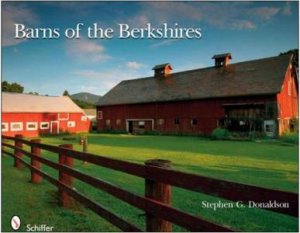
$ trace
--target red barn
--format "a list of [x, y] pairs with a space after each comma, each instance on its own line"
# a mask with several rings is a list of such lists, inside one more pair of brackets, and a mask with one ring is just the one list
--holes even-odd
[[27, 137], [33, 137], [41, 135], [66, 133], [67, 132], [71, 133], [88, 132], [90, 127], [90, 121], [84, 113], [82, 109], [77, 106], [69, 97], [63, 96], [56, 97], [14, 93], [2, 93], [2, 134], [5, 135], [12, 136], [16, 134], [21, 134]]
[[270, 136], [275, 136], [287, 130], [292, 130], [298, 118], [298, 95], [297, 74], [295, 68], [292, 64], [292, 54], [285, 55], [237, 63], [229, 64], [231, 53], [214, 55], [215, 65], [211, 67], [185, 71], [171, 74], [172, 69], [170, 64], [159, 65], [154, 67], [154, 76], [150, 77], [123, 81], [116, 86], [100, 99], [97, 105], [97, 130], [102, 131], [109, 130], [126, 131], [132, 133], [142, 133], [146, 131], [156, 131], [164, 133], [205, 134], [209, 134], [217, 127], [224, 127], [232, 131], [247, 135], [252, 132], [264, 133]]

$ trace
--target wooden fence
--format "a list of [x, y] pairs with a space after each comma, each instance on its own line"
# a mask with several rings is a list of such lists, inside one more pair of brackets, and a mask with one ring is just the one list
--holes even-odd
[[[171, 206], [171, 185], [192, 191], [215, 196], [233, 201], [239, 201], [248, 205], [248, 201], [252, 201], [258, 203], [266, 203], [273, 201], [279, 203], [288, 203], [289, 208], [273, 208], [268, 210], [296, 217], [298, 217], [298, 194], [236, 183], [177, 171], [171, 169], [169, 161], [161, 160], [149, 160], [143, 165], [72, 150], [72, 144], [61, 145], [57, 147], [52, 145], [42, 144], [39, 139], [34, 139], [30, 141], [23, 139], [22, 134], [15, 137], [2, 136], [2, 153], [14, 157], [14, 166], [20, 169], [24, 165], [28, 167], [31, 171], [31, 179], [32, 183], [39, 183], [44, 178], [54, 185], [58, 187], [59, 199], [62, 206], [68, 207], [72, 198], [76, 200], [102, 217], [123, 231], [140, 231], [142, 230], [107, 210], [99, 204], [74, 189], [73, 188], [73, 179], [75, 178], [103, 191], [135, 207], [145, 211], [146, 215], [146, 231], [172, 231], [172, 223], [180, 226], [190, 231], [216, 231], [220, 232], [237, 230], [227, 226], [222, 226], [199, 217], [182, 211]], [[141, 196], [128, 191], [103, 180], [88, 175], [73, 168], [73, 159], [84, 161], [104, 167], [119, 171], [145, 179], [145, 196]], [[45, 150], [58, 154], [58, 163], [54, 162], [42, 157], [41, 150]], [[54, 178], [48, 174], [42, 171], [42, 164], [49, 166], [59, 172], [59, 179]], [[23, 149], [23, 144], [27, 145], [31, 147], [31, 153]], [[30, 164], [23, 159], [23, 154], [31, 158]], [[11, 148], [14, 152], [9, 151], [4, 148]], [[13, 140], [14, 144], [8, 143]]]

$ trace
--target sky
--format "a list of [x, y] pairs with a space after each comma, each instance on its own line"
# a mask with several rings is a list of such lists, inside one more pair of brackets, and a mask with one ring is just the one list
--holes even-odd
[[[201, 68], [213, 65], [212, 55], [228, 52], [232, 54], [232, 63], [272, 56], [276, 56], [280, 53], [291, 49], [298, 48], [298, 2], [2, 2], [2, 80], [19, 83], [25, 87], [25, 92], [37, 92], [44, 95], [61, 95], [65, 89], [70, 93], [87, 92], [103, 95], [122, 80], [153, 76], [152, 66], [163, 63], [171, 63], [174, 72], [191, 69]], [[144, 28], [148, 22], [154, 27], [160, 27], [165, 23], [172, 26], [176, 23], [181, 27], [201, 28], [202, 37], [198, 39], [120, 39], [116, 36], [111, 39], [91, 39], [87, 38], [86, 28], [96, 22], [101, 27], [105, 28], [110, 27], [116, 30], [119, 23], [127, 24], [132, 28]], [[69, 27], [74, 28], [78, 22], [84, 24], [80, 39], [69, 39], [63, 36], [56, 39], [15, 39], [15, 24], [23, 24], [28, 28], [59, 28], [62, 32]]]

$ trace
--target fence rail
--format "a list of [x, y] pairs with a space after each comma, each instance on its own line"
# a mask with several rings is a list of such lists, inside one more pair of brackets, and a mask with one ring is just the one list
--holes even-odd
[[[107, 193], [135, 207], [145, 211], [146, 215], [146, 231], [171, 231], [173, 223], [185, 228], [190, 231], [235, 231], [231, 227], [220, 225], [182, 211], [171, 206], [171, 185], [193, 191], [207, 194], [234, 201], [239, 201], [246, 204], [250, 201], [258, 203], [267, 203], [270, 201], [281, 203], [288, 203], [289, 208], [273, 208], [268, 210], [296, 217], [298, 217], [298, 194], [236, 183], [187, 173], [173, 170], [167, 167], [168, 162], [159, 160], [151, 160], [142, 165], [101, 156], [72, 150], [72, 144], [57, 146], [49, 145], [40, 143], [40, 140], [24, 140], [20, 134], [15, 137], [2, 136], [2, 153], [6, 154], [13, 157], [15, 161], [15, 167], [22, 168], [21, 163], [31, 170], [31, 181], [38, 184], [44, 178], [59, 188], [59, 194], [60, 202], [64, 207], [68, 207], [71, 197], [84, 205], [123, 231], [141, 231], [140, 229], [109, 211], [99, 204], [91, 200], [79, 192], [73, 189], [73, 177]], [[93, 177], [73, 168], [73, 159], [84, 161], [97, 165], [140, 177], [145, 179], [145, 196], [138, 195], [98, 178]], [[46, 150], [58, 154], [58, 164], [41, 156], [41, 150]], [[49, 166], [59, 172], [59, 179], [56, 179], [42, 171], [41, 166], [43, 164]], [[27, 151], [23, 149], [23, 144], [27, 145], [31, 147], [31, 152]], [[23, 159], [23, 155], [27, 156], [32, 159], [30, 164]], [[14, 153], [4, 149], [6, 148], [14, 149]], [[15, 145], [5, 142], [7, 141], [13, 141]]]

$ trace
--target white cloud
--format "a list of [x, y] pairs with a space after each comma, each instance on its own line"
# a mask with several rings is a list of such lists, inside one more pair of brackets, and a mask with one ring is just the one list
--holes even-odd
[[128, 22], [128, 24], [132, 27], [145, 27], [147, 23], [149, 23], [150, 22], [147, 16], [143, 15], [138, 15], [134, 17], [129, 19]]
[[94, 85], [80, 85], [79, 91], [80, 90], [82, 92], [97, 93], [99, 92], [99, 87]]
[[[84, 78], [85, 79], [84, 84], [85, 82], [86, 86], [90, 86], [89, 83], [93, 83], [97, 82], [98, 93], [104, 94], [104, 93], [108, 91], [120, 82], [124, 80], [139, 78], [144, 76], [144, 74], [135, 70], [125, 70], [121, 68], [116, 68], [118, 69], [106, 71], [84, 70], [79, 70], [72, 72], [72, 75], [74, 75], [80, 78]], [[90, 81], [85, 80], [90, 78]]]
[[23, 24], [26, 26], [32, 26], [37, 24], [38, 22], [37, 16], [31, 11], [25, 7], [20, 5], [19, 6], [11, 5], [4, 5], [2, 8], [2, 20], [3, 18], [2, 25], [2, 46], [10, 46], [15, 45], [21, 43], [25, 41], [25, 39], [14, 39], [15, 29], [15, 25], [13, 24]]
[[146, 65], [139, 63], [135, 61], [129, 61], [126, 63], [126, 67], [130, 69], [139, 69], [144, 66]]
[[67, 43], [67, 54], [72, 57], [74, 57], [78, 59], [83, 61], [96, 62], [102, 62], [107, 60], [111, 58], [108, 54], [106, 54], [104, 46], [100, 45], [101, 44], [94, 42], [96, 41], [91, 41], [87, 39], [80, 39], [78, 40], [68, 40]]
[[160, 40], [160, 41], [155, 43], [150, 46], [150, 48], [156, 48], [170, 45], [179, 40], [173, 39], [168, 39], [170, 40], [164, 39], [166, 40]]
[[240, 30], [245, 29], [255, 29], [256, 27], [254, 23], [250, 21], [246, 20], [237, 20], [233, 22], [232, 21], [231, 28], [234, 29]]
[[282, 14], [286, 16], [291, 16], [292, 14], [291, 7], [291, 3], [290, 2], [286, 2], [286, 3], [282, 10]]
[[146, 9], [144, 13], [145, 14], [152, 18], [155, 18], [161, 22], [158, 23], [163, 23], [171, 18], [180, 16], [186, 19], [189, 19], [198, 21], [202, 19], [202, 13], [195, 5], [183, 2], [148, 2], [144, 4]]
[[257, 8], [253, 8], [249, 9], [248, 14], [253, 17], [256, 17], [261, 20], [269, 20], [277, 14], [280, 10], [280, 8], [276, 7], [255, 7]]
[[[252, 30], [256, 28], [260, 25], [269, 21], [280, 11], [279, 7], [262, 6], [257, 6], [250, 2], [233, 3], [223, 2], [199, 2], [196, 4], [193, 2], [143, 2], [141, 5], [141, 10], [133, 18], [128, 20], [130, 22], [138, 22], [137, 25], [145, 25], [146, 22], [151, 22], [155, 27], [167, 22], [170, 23], [180, 22], [181, 26], [187, 25], [191, 25], [191, 20], [193, 25], [203, 27], [203, 23], [218, 28], [236, 30]], [[290, 6], [287, 4], [284, 13], [289, 14], [290, 10]]]
[[197, 8], [192, 5], [184, 3], [178, 2], [143, 2], [139, 3], [140, 9], [133, 17], [129, 18], [128, 19], [126, 15], [114, 21], [117, 23], [121, 22], [126, 23], [132, 27], [137, 27], [144, 28], [147, 23], [151, 23], [153, 27], [158, 27], [162, 24], [167, 22], [171, 19], [179, 16], [185, 19], [193, 20], [197, 20], [197, 21], [201, 19], [201, 14]]

